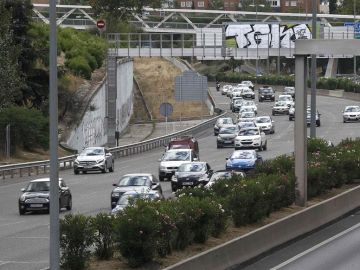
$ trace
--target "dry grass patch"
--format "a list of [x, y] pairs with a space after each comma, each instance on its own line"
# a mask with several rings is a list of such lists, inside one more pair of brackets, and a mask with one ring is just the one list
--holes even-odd
[[[182, 251], [175, 251], [170, 255], [164, 258], [156, 258], [154, 262], [145, 265], [136, 269], [140, 270], [147, 269], [161, 269], [179, 262], [185, 259], [196, 255], [200, 253], [239, 237], [273, 222], [300, 211], [306, 208], [293, 205], [283, 208], [278, 211], [271, 213], [270, 216], [257, 223], [237, 228], [230, 225], [226, 232], [218, 238], [210, 237], [205, 244], [195, 244], [191, 245]], [[116, 258], [109, 261], [99, 261], [93, 260], [91, 261], [89, 270], [98, 270], [102, 269], [113, 270], [117, 269], [126, 270], [132, 269], [125, 262]], [[352, 184], [350, 185], [345, 185], [341, 188], [333, 189], [319, 196], [308, 201], [308, 206], [312, 206], [346, 191], [357, 186], [357, 184]]]
[[174, 110], [172, 115], [168, 120], [177, 120], [181, 118], [191, 118], [209, 115], [208, 109], [204, 103], [200, 102], [179, 102], [175, 101], [175, 77], [182, 74], [180, 70], [168, 61], [164, 59], [156, 57], [151, 58], [134, 58], [134, 72], [140, 87], [143, 92], [145, 100], [152, 114], [154, 119], [163, 119], [165, 118], [159, 114], [160, 103], [167, 102], [172, 104]]

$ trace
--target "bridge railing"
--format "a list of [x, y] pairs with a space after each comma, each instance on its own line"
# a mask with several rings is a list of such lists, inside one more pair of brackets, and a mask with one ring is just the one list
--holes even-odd
[[[192, 135], [194, 136], [198, 133], [212, 127], [218, 118], [223, 116], [227, 113], [217, 110], [218, 115], [199, 124], [189, 128], [180, 131], [156, 138], [137, 143], [115, 147], [109, 149], [115, 159], [129, 156], [152, 150], [153, 149], [166, 146], [171, 139], [178, 136], [187, 135]], [[50, 165], [50, 160], [42, 160], [44, 161], [39, 161], [6, 165], [0, 166], [0, 176], [2, 179], [45, 174], [49, 173]], [[69, 156], [58, 158], [59, 164], [59, 169], [61, 170], [73, 168], [74, 161], [77, 155], [71, 155]]]

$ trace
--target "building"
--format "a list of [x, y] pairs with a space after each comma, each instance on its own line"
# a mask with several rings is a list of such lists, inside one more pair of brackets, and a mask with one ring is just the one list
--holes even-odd
[[[312, 13], [312, 0], [282, 0], [280, 4], [280, 8], [281, 12], [300, 13]], [[317, 0], [317, 3], [318, 9], [319, 11], [320, 0]]]
[[209, 9], [209, 0], [177, 0], [177, 4], [178, 8], [183, 9]]
[[233, 11], [238, 10], [241, 5], [241, 1], [239, 0], [224, 0], [223, 6], [224, 10], [231, 11]]
[[281, 5], [281, 1], [279, 0], [267, 0], [270, 4], [271, 7], [275, 10], [279, 10]]

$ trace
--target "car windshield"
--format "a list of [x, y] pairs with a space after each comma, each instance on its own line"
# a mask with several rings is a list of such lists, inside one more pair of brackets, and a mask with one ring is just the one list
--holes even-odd
[[276, 102], [274, 106], [279, 106], [277, 107], [286, 106], [286, 103], [285, 103], [281, 101], [280, 102]]
[[130, 202], [134, 202], [139, 199], [146, 200], [154, 200], [158, 198], [158, 195], [155, 193], [135, 193], [133, 194], [125, 194], [118, 200], [117, 205], [121, 205], [124, 206], [129, 205]]
[[345, 111], [346, 112], [360, 112], [360, 107], [348, 107], [350, 108], [346, 108]]
[[295, 89], [291, 87], [286, 87], [283, 89], [287, 92], [294, 92]]
[[219, 123], [224, 124], [233, 124], [232, 119], [228, 118], [223, 118], [225, 119], [221, 119], [219, 122]]
[[30, 182], [26, 189], [24, 190], [27, 192], [34, 192], [49, 191], [50, 189], [50, 181], [43, 181], [41, 182]]
[[273, 93], [273, 90], [271, 89], [261, 89], [261, 93]]
[[236, 151], [232, 154], [231, 158], [234, 159], [254, 159], [255, 157], [255, 156], [254, 152], [242, 151]]
[[244, 88], [243, 93], [250, 93], [253, 92], [249, 89], [245, 89]]
[[162, 160], [165, 161], [185, 161], [189, 160], [190, 162], [190, 152], [188, 151], [169, 151], [165, 153]]
[[255, 116], [254, 112], [244, 112], [241, 114], [241, 118], [251, 118], [255, 117]]
[[242, 99], [238, 99], [234, 101], [234, 104], [238, 105], [242, 104], [243, 100]]
[[219, 132], [219, 134], [233, 134], [237, 132], [238, 131], [236, 127], [235, 126], [233, 127], [229, 127], [221, 128]]
[[271, 122], [271, 119], [267, 117], [260, 117], [256, 119], [256, 123], [267, 123]]
[[244, 130], [240, 130], [239, 135], [242, 136], [248, 136], [259, 135], [259, 133], [258, 129], [242, 129]]
[[178, 168], [178, 172], [200, 172], [204, 170], [205, 166], [204, 164], [200, 163], [189, 163], [187, 164], [183, 164]]
[[247, 101], [243, 103], [245, 104], [243, 105], [248, 106], [253, 106], [256, 104], [252, 101]]
[[237, 125], [241, 128], [251, 127], [255, 127], [256, 126], [254, 122], [242, 122]]
[[80, 153], [80, 156], [91, 156], [104, 155], [104, 150], [101, 148], [88, 148], [86, 149]]
[[251, 112], [255, 110], [253, 109], [255, 108], [251, 107], [244, 106], [241, 110], [241, 112]]
[[292, 101], [292, 98], [289, 96], [280, 96], [279, 99], [281, 101]]
[[118, 184], [118, 186], [148, 186], [150, 181], [149, 177], [145, 176], [123, 176], [125, 177], [121, 178]]

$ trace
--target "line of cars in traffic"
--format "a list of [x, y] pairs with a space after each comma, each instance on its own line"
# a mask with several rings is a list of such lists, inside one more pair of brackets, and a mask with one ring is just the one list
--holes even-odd
[[[171, 190], [175, 191], [184, 187], [191, 187], [200, 185], [209, 187], [220, 178], [229, 178], [235, 175], [244, 177], [263, 161], [257, 150], [267, 150], [267, 139], [265, 134], [273, 134], [275, 130], [275, 125], [271, 115], [257, 116], [257, 108], [251, 97], [236, 95], [231, 97], [230, 104], [231, 110], [238, 113], [236, 121], [230, 117], [219, 118], [214, 126], [214, 132], [217, 148], [234, 147], [235, 151], [226, 159], [224, 170], [213, 171], [208, 163], [200, 160], [199, 144], [193, 136], [186, 136], [175, 138], [169, 142], [160, 160], [158, 177], [148, 173], [136, 173], [123, 175], [118, 182], [113, 184], [114, 187], [110, 195], [110, 202], [112, 213], [117, 213], [136, 199], [160, 200], [165, 199], [160, 182], [167, 180], [171, 181]], [[50, 212], [50, 178], [41, 178], [30, 181], [22, 191], [18, 201], [19, 214], [23, 215], [29, 212], [37, 212], [41, 211]], [[83, 150], [76, 158], [74, 162], [74, 174], [85, 173], [89, 171], [99, 171], [103, 173], [114, 171], [114, 158], [108, 149], [104, 147], [90, 147]], [[59, 178], [59, 210], [63, 209], [72, 210], [72, 195], [70, 189], [62, 178]], [[284, 104], [284, 114], [288, 114], [290, 121], [295, 119], [295, 107], [293, 101], [294, 89], [284, 89], [284, 95], [280, 95], [278, 101]], [[355, 105], [345, 107], [342, 113], [343, 123], [360, 121], [360, 106]], [[273, 96], [274, 90], [268, 87], [259, 87], [259, 102], [276, 100]], [[307, 107], [307, 122], [310, 123], [311, 108]], [[320, 127], [320, 115], [317, 110], [316, 123]], [[245, 83], [241, 82], [242, 86], [245, 90]], [[251, 91], [252, 87], [246, 86]]]

